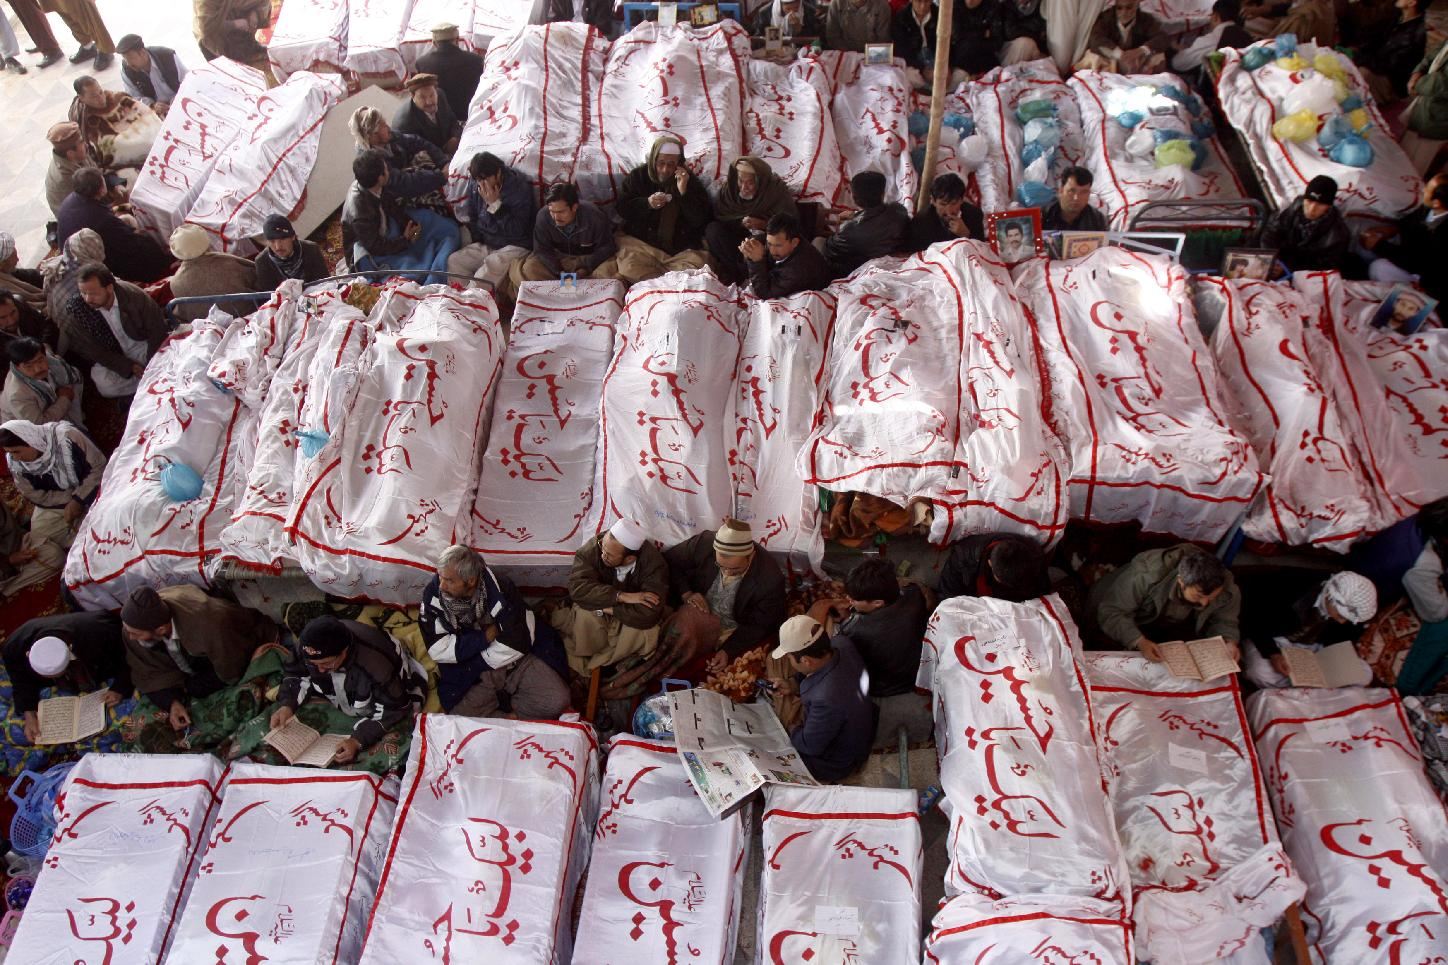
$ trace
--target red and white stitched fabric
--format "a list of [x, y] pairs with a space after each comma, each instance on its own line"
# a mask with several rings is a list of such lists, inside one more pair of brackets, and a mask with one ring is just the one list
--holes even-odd
[[358, 959], [396, 806], [398, 778], [362, 773], [262, 765], [243, 760], [232, 767], [176, 929], [169, 957], [170, 962], [260, 961], [301, 965], [351, 963]]
[[[1012, 66], [995, 68], [967, 86], [967, 93], [978, 132], [986, 137], [989, 147], [987, 158], [976, 170], [982, 209], [987, 212], [1017, 208], [1016, 192], [1022, 183], [1024, 174], [1021, 158], [1024, 141], [1024, 126], [1017, 118], [1016, 112], [1021, 103], [1045, 99], [1055, 104], [1060, 140], [1052, 172], [1083, 162], [1087, 148], [1076, 98], [1070, 86], [1063, 82], [1054, 62], [1049, 57]], [[1052, 177], [1046, 182], [1054, 188], [1056, 179]]]
[[71, 772], [55, 804], [56, 830], [17, 932], [9, 947], [8, 960], [36, 965], [72, 965], [79, 962], [113, 965], [148, 965], [164, 960], [188, 884], [188, 877], [209, 827], [223, 766], [211, 755], [152, 755], [88, 753]]
[[1097, 522], [1138, 521], [1147, 530], [1205, 542], [1220, 538], [1243, 513], [1264, 481], [1251, 445], [1226, 422], [1215, 362], [1197, 327], [1183, 269], [1166, 258], [1107, 246], [1082, 259], [1062, 263], [1035, 259], [1016, 269], [1016, 287], [1031, 313], [1045, 362], [1053, 425], [1071, 452], [1071, 516]]
[[1207, 302], [1222, 312], [1211, 341], [1230, 411], [1229, 421], [1247, 437], [1269, 477], [1263, 496], [1254, 503], [1242, 526], [1246, 536], [1263, 542], [1315, 546], [1345, 552], [1354, 540], [1385, 525], [1359, 460], [1358, 443], [1340, 411], [1343, 396], [1337, 380], [1325, 378], [1308, 349], [1308, 330], [1316, 325], [1321, 306], [1312, 297], [1283, 285], [1251, 280], [1204, 277], [1197, 280], [1198, 307]]
[[1314, 963], [1431, 962], [1442, 955], [1448, 928], [1448, 815], [1425, 776], [1419, 750], [1397, 695], [1388, 689], [1299, 689], [1260, 690], [1247, 700], [1249, 717], [1284, 846], [1308, 888], [1301, 912]]
[[293, 212], [302, 201], [318, 153], [322, 124], [330, 110], [346, 96], [346, 86], [339, 77], [301, 72], [259, 96], [245, 136], [237, 138], [221, 154], [186, 220], [205, 228], [213, 237], [212, 248], [243, 255], [255, 253], [252, 237], [260, 235], [265, 219], [272, 214]]
[[731, 474], [725, 448], [745, 325], [745, 297], [706, 272], [673, 272], [632, 287], [618, 322], [613, 360], [602, 386], [601, 479], [594, 491], [604, 510], [600, 528], [623, 516], [641, 523], [650, 536], [668, 547], [703, 530], [714, 530], [733, 505]]
[[433, 575], [436, 559], [447, 546], [466, 538], [492, 397], [504, 352], [504, 336], [491, 295], [479, 289], [462, 290], [404, 282], [386, 289], [367, 319], [377, 334], [356, 359], [357, 381], [346, 401], [340, 422], [295, 485], [295, 502], [287, 527], [299, 563], [318, 587], [340, 596], [363, 597], [387, 604], [411, 605]]
[[492, 428], [483, 457], [476, 499], [472, 507], [470, 544], [497, 568], [516, 572], [548, 567], [563, 575], [578, 547], [598, 532], [604, 504], [594, 496], [598, 472], [602, 385], [612, 357], [616, 322], [623, 305], [624, 285], [613, 280], [580, 280], [572, 290], [553, 282], [525, 282], [520, 288], [493, 409]]
[[764, 160], [787, 183], [798, 201], [832, 206], [840, 187], [841, 171], [835, 159], [840, 155], [830, 108], [832, 96], [824, 69], [812, 58], [802, 58], [785, 65], [761, 59], [747, 60], [747, 96], [744, 115], [744, 153]]
[[293, 73], [316, 70], [339, 72], [343, 69], [348, 31], [349, 0], [295, 0], [282, 6], [267, 46], [267, 56], [277, 81], [284, 81]]
[[260, 409], [268, 397], [273, 377], [291, 348], [304, 322], [297, 304], [303, 287], [300, 281], [289, 280], [282, 283], [270, 299], [250, 315], [227, 327], [213, 353], [207, 374], [217, 387], [236, 396], [250, 408]]
[[[209, 378], [206, 370], [226, 328], [219, 313], [216, 321], [198, 321], [190, 334], [168, 340], [149, 362], [133, 400], [122, 439], [109, 458], [98, 497], [87, 512], [70, 549], [63, 575], [70, 590], [85, 609], [118, 609], [132, 590], [143, 585], [162, 586], [185, 583], [207, 586], [206, 564], [218, 550], [217, 538], [228, 518], [245, 474], [238, 467], [250, 458], [254, 415], [237, 397], [223, 392]], [[198, 498], [174, 503], [162, 487], [161, 474], [172, 463], [182, 463], [200, 476], [204, 485]]]
[[1336, 273], [1310, 272], [1294, 275], [1294, 284], [1322, 309], [1317, 325], [1308, 329], [1308, 349], [1314, 362], [1335, 387], [1338, 405], [1352, 438], [1361, 441], [1359, 450], [1384, 526], [1417, 512], [1418, 507], [1448, 494], [1448, 344], [1448, 330], [1426, 327], [1411, 337], [1371, 325], [1378, 306], [1392, 290], [1392, 284], [1373, 282], [1344, 282]]
[[[1210, 19], [1213, 3], [1208, 0], [1144, 0], [1139, 8], [1156, 18], [1169, 36], [1176, 38], [1190, 31], [1207, 27]], [[1179, 46], [1186, 47], [1188, 42], [1180, 41]]]
[[221, 57], [188, 71], [129, 196], [133, 211], [142, 228], [165, 240], [186, 219], [222, 151], [249, 130], [257, 99], [267, 90], [264, 74], [252, 68]]
[[1106, 792], [1096, 742], [1100, 719], [1092, 712], [1080, 656], [1080, 639], [1060, 599], [1054, 595], [1019, 605], [990, 598], [954, 598], [943, 601], [928, 623], [917, 685], [934, 693], [936, 742], [944, 797], [941, 806], [950, 823], [946, 897], [970, 892], [991, 898], [1045, 894], [1090, 897], [1110, 903], [1121, 917], [1130, 909], [1131, 883]]
[[1185, 965], [1223, 960], [1246, 950], [1266, 951], [1259, 930], [1273, 923], [1305, 892], [1279, 842], [1234, 675], [1207, 683], [1175, 677], [1161, 665], [1134, 654], [1089, 653], [1085, 661], [1112, 806], [1133, 885], [1136, 938], [1144, 958], [1158, 965]]
[[[439, 23], [453, 23], [459, 27], [458, 47], [484, 54], [494, 38], [526, 29], [536, 5], [533, 0], [415, 0], [403, 34], [401, 52], [410, 72], [415, 69], [415, 63], [432, 45], [431, 30]], [[450, 105], [459, 119], [468, 115], [468, 105]]]
[[900, 60], [888, 65], [865, 65], [862, 55], [848, 54], [841, 61], [848, 66], [835, 76], [836, 92], [830, 107], [840, 154], [841, 170], [839, 205], [853, 206], [846, 189], [850, 177], [865, 171], [879, 171], [887, 177], [885, 200], [910, 206], [916, 193], [919, 178], [911, 161], [908, 122], [912, 100], [912, 87]]
[[1029, 328], [1005, 270], [981, 242], [956, 240], [901, 262], [877, 261], [831, 289], [839, 298], [820, 408], [810, 436], [798, 455], [798, 473], [806, 483], [833, 490], [866, 492], [902, 505], [921, 498], [935, 505], [930, 537], [939, 544], [972, 532], [1007, 529], [1054, 542], [1066, 524], [1065, 457], [1040, 408], [1043, 395]]
[[964, 893], [946, 901], [937, 912], [925, 944], [924, 961], [927, 965], [1016, 965], [1024, 961], [1090, 963], [1094, 965], [1135, 965], [1130, 925], [1121, 918], [1117, 904], [1087, 897], [1059, 895], [1025, 895], [995, 899]]
[[608, 43], [595, 31], [582, 24], [560, 23], [529, 27], [497, 39], [488, 50], [486, 66], [473, 101], [477, 109], [453, 107], [458, 116], [467, 118], [449, 173], [448, 198], [459, 211], [466, 196], [471, 158], [479, 152], [491, 152], [542, 188], [555, 182], [575, 180], [575, 167], [589, 129], [587, 118], [593, 106], [592, 98], [602, 82]]
[[[1272, 61], [1252, 72], [1242, 67], [1242, 51], [1225, 49], [1216, 91], [1226, 117], [1238, 131], [1272, 204], [1281, 209], [1294, 203], [1314, 176], [1329, 175], [1339, 185], [1335, 204], [1344, 214], [1392, 222], [1420, 205], [1421, 181], [1408, 157], [1392, 137], [1391, 130], [1351, 59], [1328, 49], [1327, 54], [1336, 58], [1347, 78], [1349, 91], [1362, 97], [1372, 125], [1366, 136], [1374, 151], [1374, 161], [1364, 169], [1333, 162], [1313, 137], [1303, 142], [1279, 141], [1272, 133], [1272, 125], [1284, 116], [1283, 99], [1313, 71], [1289, 71]], [[1298, 53], [1311, 64], [1320, 48], [1309, 41], [1298, 45]]]
[[485, 720], [423, 713], [416, 722], [398, 808], [361, 959], [362, 965], [431, 962], [551, 963], [569, 961], [572, 944], [571, 921], [574, 895], [587, 861], [598, 804], [598, 746], [592, 728], [581, 724]]
[[620, 735], [611, 742], [573, 957], [573, 965], [611, 965], [615, 963], [733, 962], [750, 829], [738, 812], [720, 820], [711, 815], [688, 780], [674, 745]]
[[[329, 290], [300, 304], [294, 331], [257, 412], [255, 449], [245, 470], [245, 481], [232, 510], [231, 521], [219, 535], [220, 559], [276, 573], [295, 555], [285, 529], [296, 492], [295, 485], [310, 460], [304, 451], [304, 435], [317, 445], [329, 435], [338, 413], [345, 411], [343, 400], [358, 376], [357, 360], [374, 335], [362, 312], [342, 301], [339, 292]], [[281, 290], [300, 289], [299, 283], [284, 282]]]
[[1126, 230], [1135, 214], [1149, 202], [1185, 200], [1225, 200], [1245, 197], [1245, 191], [1216, 136], [1201, 140], [1207, 157], [1198, 171], [1182, 165], [1156, 166], [1153, 151], [1139, 157], [1126, 150], [1125, 143], [1134, 130], [1173, 131], [1193, 137], [1192, 117], [1184, 106], [1159, 94], [1151, 99], [1152, 111], [1136, 128], [1126, 129], [1114, 119], [1129, 93], [1138, 96], [1140, 88], [1190, 90], [1189, 85], [1174, 74], [1128, 75], [1098, 71], [1076, 71], [1067, 82], [1076, 96], [1083, 131], [1084, 163], [1094, 174], [1092, 196], [1102, 207], [1112, 230]]
[[705, 184], [722, 185], [728, 176], [728, 166], [744, 152], [745, 66], [751, 55], [748, 31], [729, 18], [707, 28], [662, 27], [646, 20], [610, 45], [602, 83], [593, 89], [589, 115], [595, 122], [578, 160], [578, 169], [591, 175], [578, 183], [586, 200], [612, 204], [629, 170], [644, 162], [655, 140], [665, 132], [683, 140], [685, 163]]
[[403, 37], [411, 15], [413, 0], [348, 0], [347, 34], [343, 64], [346, 69], [367, 78], [390, 83], [400, 83], [408, 74], [408, 66], [401, 53]]
[[[974, 174], [980, 162], [973, 160], [967, 161], [961, 154], [960, 148], [961, 140], [951, 134], [957, 134], [948, 125], [942, 128], [942, 138], [937, 150], [935, 177], [950, 173], [957, 174], [966, 185], [966, 197], [973, 203], [979, 203], [980, 189]], [[967, 84], [963, 84], [945, 95], [945, 115], [954, 114], [968, 118], [974, 122]], [[923, 114], [929, 116], [931, 99], [929, 92], [917, 90], [912, 92], [912, 115]], [[923, 151], [927, 141], [925, 136], [911, 135], [912, 151], [917, 150]], [[907, 209], [913, 210], [913, 205], [907, 203]]]
[[922, 841], [913, 790], [833, 786], [810, 788], [771, 784], [764, 789], [765, 807], [762, 830], [763, 877], [759, 889], [757, 961], [774, 965], [802, 962], [918, 962], [920, 948]]

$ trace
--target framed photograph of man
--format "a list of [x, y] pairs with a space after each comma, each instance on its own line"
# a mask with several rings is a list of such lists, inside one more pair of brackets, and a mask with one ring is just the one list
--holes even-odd
[[713, 3], [700, 3], [690, 9], [690, 24], [695, 27], [704, 27], [711, 26], [719, 22], [719, 10], [717, 5]]
[[778, 26], [766, 26], [764, 32], [764, 49], [769, 52], [778, 51], [782, 46], [782, 28]]
[[1006, 264], [1013, 265], [1042, 252], [1043, 240], [1041, 225], [1041, 213], [1039, 208], [1023, 208], [991, 213], [987, 215], [987, 233], [990, 244]]
[[1084, 257], [1090, 254], [1106, 244], [1107, 238], [1107, 232], [1085, 231], [1062, 231], [1060, 238], [1060, 245], [1061, 257], [1066, 260]]
[[894, 58], [893, 43], [875, 43], [865, 45], [865, 61], [867, 65], [888, 65], [892, 63]]
[[1386, 329], [1402, 335], [1413, 335], [1420, 329], [1438, 304], [1437, 300], [1407, 285], [1396, 285], [1380, 304], [1372, 317], [1371, 325], [1375, 328]]
[[1268, 280], [1277, 255], [1277, 249], [1227, 248], [1224, 252], [1221, 274], [1226, 279], [1237, 279]]

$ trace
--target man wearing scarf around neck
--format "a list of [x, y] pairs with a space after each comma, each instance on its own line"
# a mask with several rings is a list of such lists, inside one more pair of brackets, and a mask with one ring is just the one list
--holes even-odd
[[330, 275], [328, 266], [319, 246], [312, 242], [298, 239], [294, 227], [284, 215], [274, 214], [265, 219], [262, 233], [265, 247], [255, 260], [256, 283], [260, 291], [274, 291], [284, 280], [297, 279], [307, 285]]
[[5, 350], [10, 366], [0, 397], [0, 421], [21, 420], [40, 425], [65, 420], [83, 427], [81, 398], [83, 383], [79, 372], [36, 340], [26, 337], [8, 341]]
[[746, 238], [753, 237], [762, 240], [764, 231], [770, 219], [779, 213], [797, 216], [797, 209], [788, 185], [774, 173], [766, 162], [756, 157], [743, 156], [731, 166], [725, 185], [719, 192], [714, 208], [714, 219], [705, 230], [705, 242], [719, 278], [726, 283], [739, 283], [747, 277], [747, 265], [739, 247]]
[[704, 187], [683, 162], [683, 142], [675, 135], [662, 135], [653, 143], [645, 163], [633, 169], [623, 183], [619, 205], [625, 233], [619, 237], [618, 276], [629, 284], [657, 277], [669, 271], [699, 269], [707, 264], [707, 254], [702, 248], [703, 233], [712, 216], [711, 203]]
[[4, 450], [12, 478], [19, 493], [34, 506], [31, 518], [31, 535], [68, 547], [74, 539], [74, 529], [95, 498], [104, 472], [106, 457], [83, 431], [65, 420], [40, 426], [22, 419], [0, 423], [0, 449]]

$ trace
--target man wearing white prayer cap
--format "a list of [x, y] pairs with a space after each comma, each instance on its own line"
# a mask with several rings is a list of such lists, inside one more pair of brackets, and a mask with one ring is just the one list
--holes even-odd
[[[1279, 590], [1275, 600], [1255, 600], [1254, 611], [1270, 610], [1270, 616], [1253, 611], [1243, 625], [1255, 647], [1245, 649], [1244, 671], [1259, 687], [1285, 687], [1291, 684], [1283, 647], [1302, 647], [1318, 651], [1339, 644], [1349, 644], [1334, 651], [1331, 663], [1344, 665], [1353, 686], [1371, 684], [1372, 668], [1349, 650], [1375, 616], [1378, 602], [1376, 586], [1366, 576], [1350, 571], [1340, 571], [1321, 581], [1321, 574], [1294, 584], [1291, 573], [1280, 573], [1265, 586]], [[1296, 602], [1283, 604], [1283, 597]]]
[[39, 735], [38, 705], [43, 690], [55, 688], [67, 694], [90, 693], [108, 684], [104, 699], [107, 706], [114, 706], [134, 692], [123, 643], [121, 619], [114, 614], [106, 612], [82, 612], [37, 618], [22, 624], [3, 643], [3, 661], [12, 685], [14, 711], [23, 718], [25, 739], [33, 744]]
[[621, 518], [606, 532], [589, 540], [575, 552], [569, 578], [570, 606], [553, 612], [554, 626], [563, 634], [571, 668], [584, 676], [596, 669], [652, 655], [658, 643], [669, 587], [669, 572], [660, 550], [638, 523]]

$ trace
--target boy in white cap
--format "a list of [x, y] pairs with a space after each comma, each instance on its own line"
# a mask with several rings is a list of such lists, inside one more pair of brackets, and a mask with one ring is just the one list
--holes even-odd
[[3, 661], [12, 684], [14, 711], [23, 717], [25, 739], [33, 744], [39, 735], [38, 704], [43, 690], [57, 686], [76, 693], [92, 692], [109, 681], [105, 699], [106, 706], [114, 706], [134, 691], [122, 641], [122, 625], [118, 616], [105, 612], [81, 612], [33, 619], [21, 625], [6, 640], [3, 647]]
[[875, 732], [875, 707], [868, 696], [869, 678], [862, 660], [847, 636], [830, 640], [823, 625], [808, 615], [799, 615], [786, 620], [779, 631], [779, 643], [769, 655], [775, 659], [788, 658], [796, 673], [796, 684], [802, 707], [802, 722], [790, 730], [791, 742], [814, 777], [823, 783], [833, 783], [842, 780], [859, 767], [869, 755]]
[[669, 584], [669, 571], [662, 554], [637, 523], [621, 518], [606, 532], [588, 541], [575, 552], [569, 578], [570, 606], [554, 612], [553, 623], [563, 635], [570, 665], [577, 674], [586, 675], [596, 668], [613, 665], [630, 658], [649, 656], [657, 645]]

